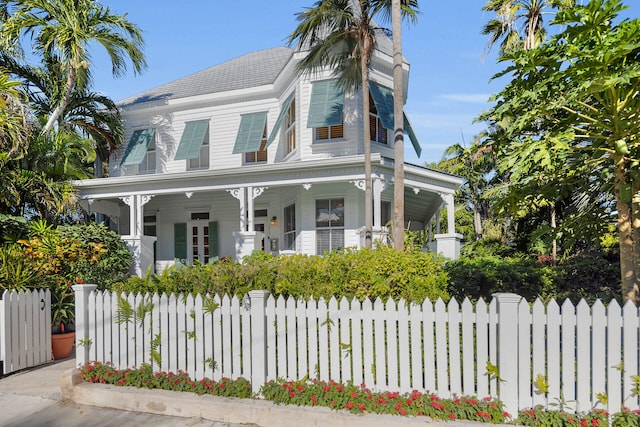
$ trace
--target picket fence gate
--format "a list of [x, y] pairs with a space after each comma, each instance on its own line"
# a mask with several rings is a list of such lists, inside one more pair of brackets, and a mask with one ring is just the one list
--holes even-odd
[[51, 353], [51, 298], [49, 290], [16, 291], [4, 290], [0, 303], [0, 374], [5, 375], [15, 371], [43, 364], [52, 360]]
[[[77, 362], [95, 361], [110, 362], [119, 369], [149, 363], [158, 371], [185, 371], [193, 378], [244, 377], [251, 380], [255, 392], [266, 381], [281, 378], [294, 380], [306, 377], [365, 385], [373, 389], [397, 391], [426, 390], [445, 398], [457, 395], [493, 396], [502, 400], [510, 413], [537, 405], [549, 407], [562, 403], [565, 410], [580, 412], [596, 407], [613, 412], [619, 411], [622, 404], [631, 409], [639, 408], [639, 397], [631, 394], [639, 368], [639, 310], [630, 302], [622, 308], [613, 300], [606, 308], [599, 300], [591, 307], [583, 300], [575, 308], [568, 300], [560, 307], [554, 300], [545, 306], [539, 299], [531, 305], [522, 297], [512, 294], [497, 294], [488, 305], [481, 299], [475, 306], [466, 299], [461, 305], [453, 298], [447, 305], [441, 300], [416, 304], [401, 301], [313, 300], [306, 301], [272, 296], [263, 291], [252, 291], [242, 300], [235, 297], [164, 295], [122, 295], [95, 291], [95, 285], [76, 285], [76, 314]], [[534, 384], [547, 384], [546, 393]]]

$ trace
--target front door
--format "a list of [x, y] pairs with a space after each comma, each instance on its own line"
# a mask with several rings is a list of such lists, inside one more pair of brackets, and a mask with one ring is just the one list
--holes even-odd
[[189, 261], [192, 263], [197, 260], [203, 264], [208, 263], [210, 251], [209, 242], [209, 224], [206, 222], [201, 223], [199, 222], [190, 224], [190, 240], [191, 244], [190, 257]]
[[262, 233], [261, 244], [261, 246], [255, 248], [259, 249], [264, 252], [267, 249], [266, 244], [266, 237], [267, 227], [266, 223], [267, 221], [263, 219], [256, 219], [254, 223], [254, 231]]

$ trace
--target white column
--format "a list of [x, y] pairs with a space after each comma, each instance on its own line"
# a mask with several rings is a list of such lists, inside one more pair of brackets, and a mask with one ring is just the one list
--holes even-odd
[[443, 196], [447, 209], [447, 234], [455, 234], [455, 215], [454, 194], [447, 194]]
[[380, 179], [376, 179], [373, 183], [373, 204], [374, 202], [373, 211], [374, 216], [373, 219], [373, 229], [379, 229], [382, 227], [381, 220], [381, 194], [385, 187], [385, 183]]
[[225, 190], [230, 194], [239, 201], [239, 206], [240, 210], [239, 212], [240, 232], [244, 232], [247, 231], [246, 216], [246, 190], [245, 186], [240, 188], [231, 189]]
[[247, 204], [248, 216], [247, 221], [248, 231], [255, 231], [254, 228], [254, 198], [253, 194], [254, 188], [250, 186], [246, 188], [248, 192]]
[[440, 208], [438, 208], [438, 210], [436, 213], [436, 234], [441, 234], [441, 219]]

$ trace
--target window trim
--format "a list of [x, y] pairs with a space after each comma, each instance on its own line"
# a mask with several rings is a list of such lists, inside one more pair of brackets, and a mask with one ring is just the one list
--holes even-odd
[[[338, 197], [319, 198], [315, 199], [315, 225], [316, 239], [315, 237], [316, 254], [321, 255], [327, 251], [332, 251], [342, 249], [345, 247], [345, 238], [346, 224], [345, 199], [344, 195]], [[333, 203], [336, 202], [336, 209], [342, 204], [342, 225], [333, 225], [330, 216], [329, 218], [327, 226], [319, 226], [317, 217], [318, 211], [318, 202], [324, 202], [329, 201], [329, 212], [333, 212]], [[329, 231], [329, 248], [324, 250], [320, 253], [319, 248], [318, 231]], [[342, 231], [342, 246], [334, 246], [332, 242], [331, 243], [332, 237], [331, 231]]]

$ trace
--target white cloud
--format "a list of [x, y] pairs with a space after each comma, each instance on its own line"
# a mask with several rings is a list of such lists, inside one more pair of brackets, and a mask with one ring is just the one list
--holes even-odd
[[465, 103], [482, 104], [486, 104], [491, 94], [484, 93], [468, 94], [446, 94], [440, 95], [440, 98], [445, 100], [450, 101]]

